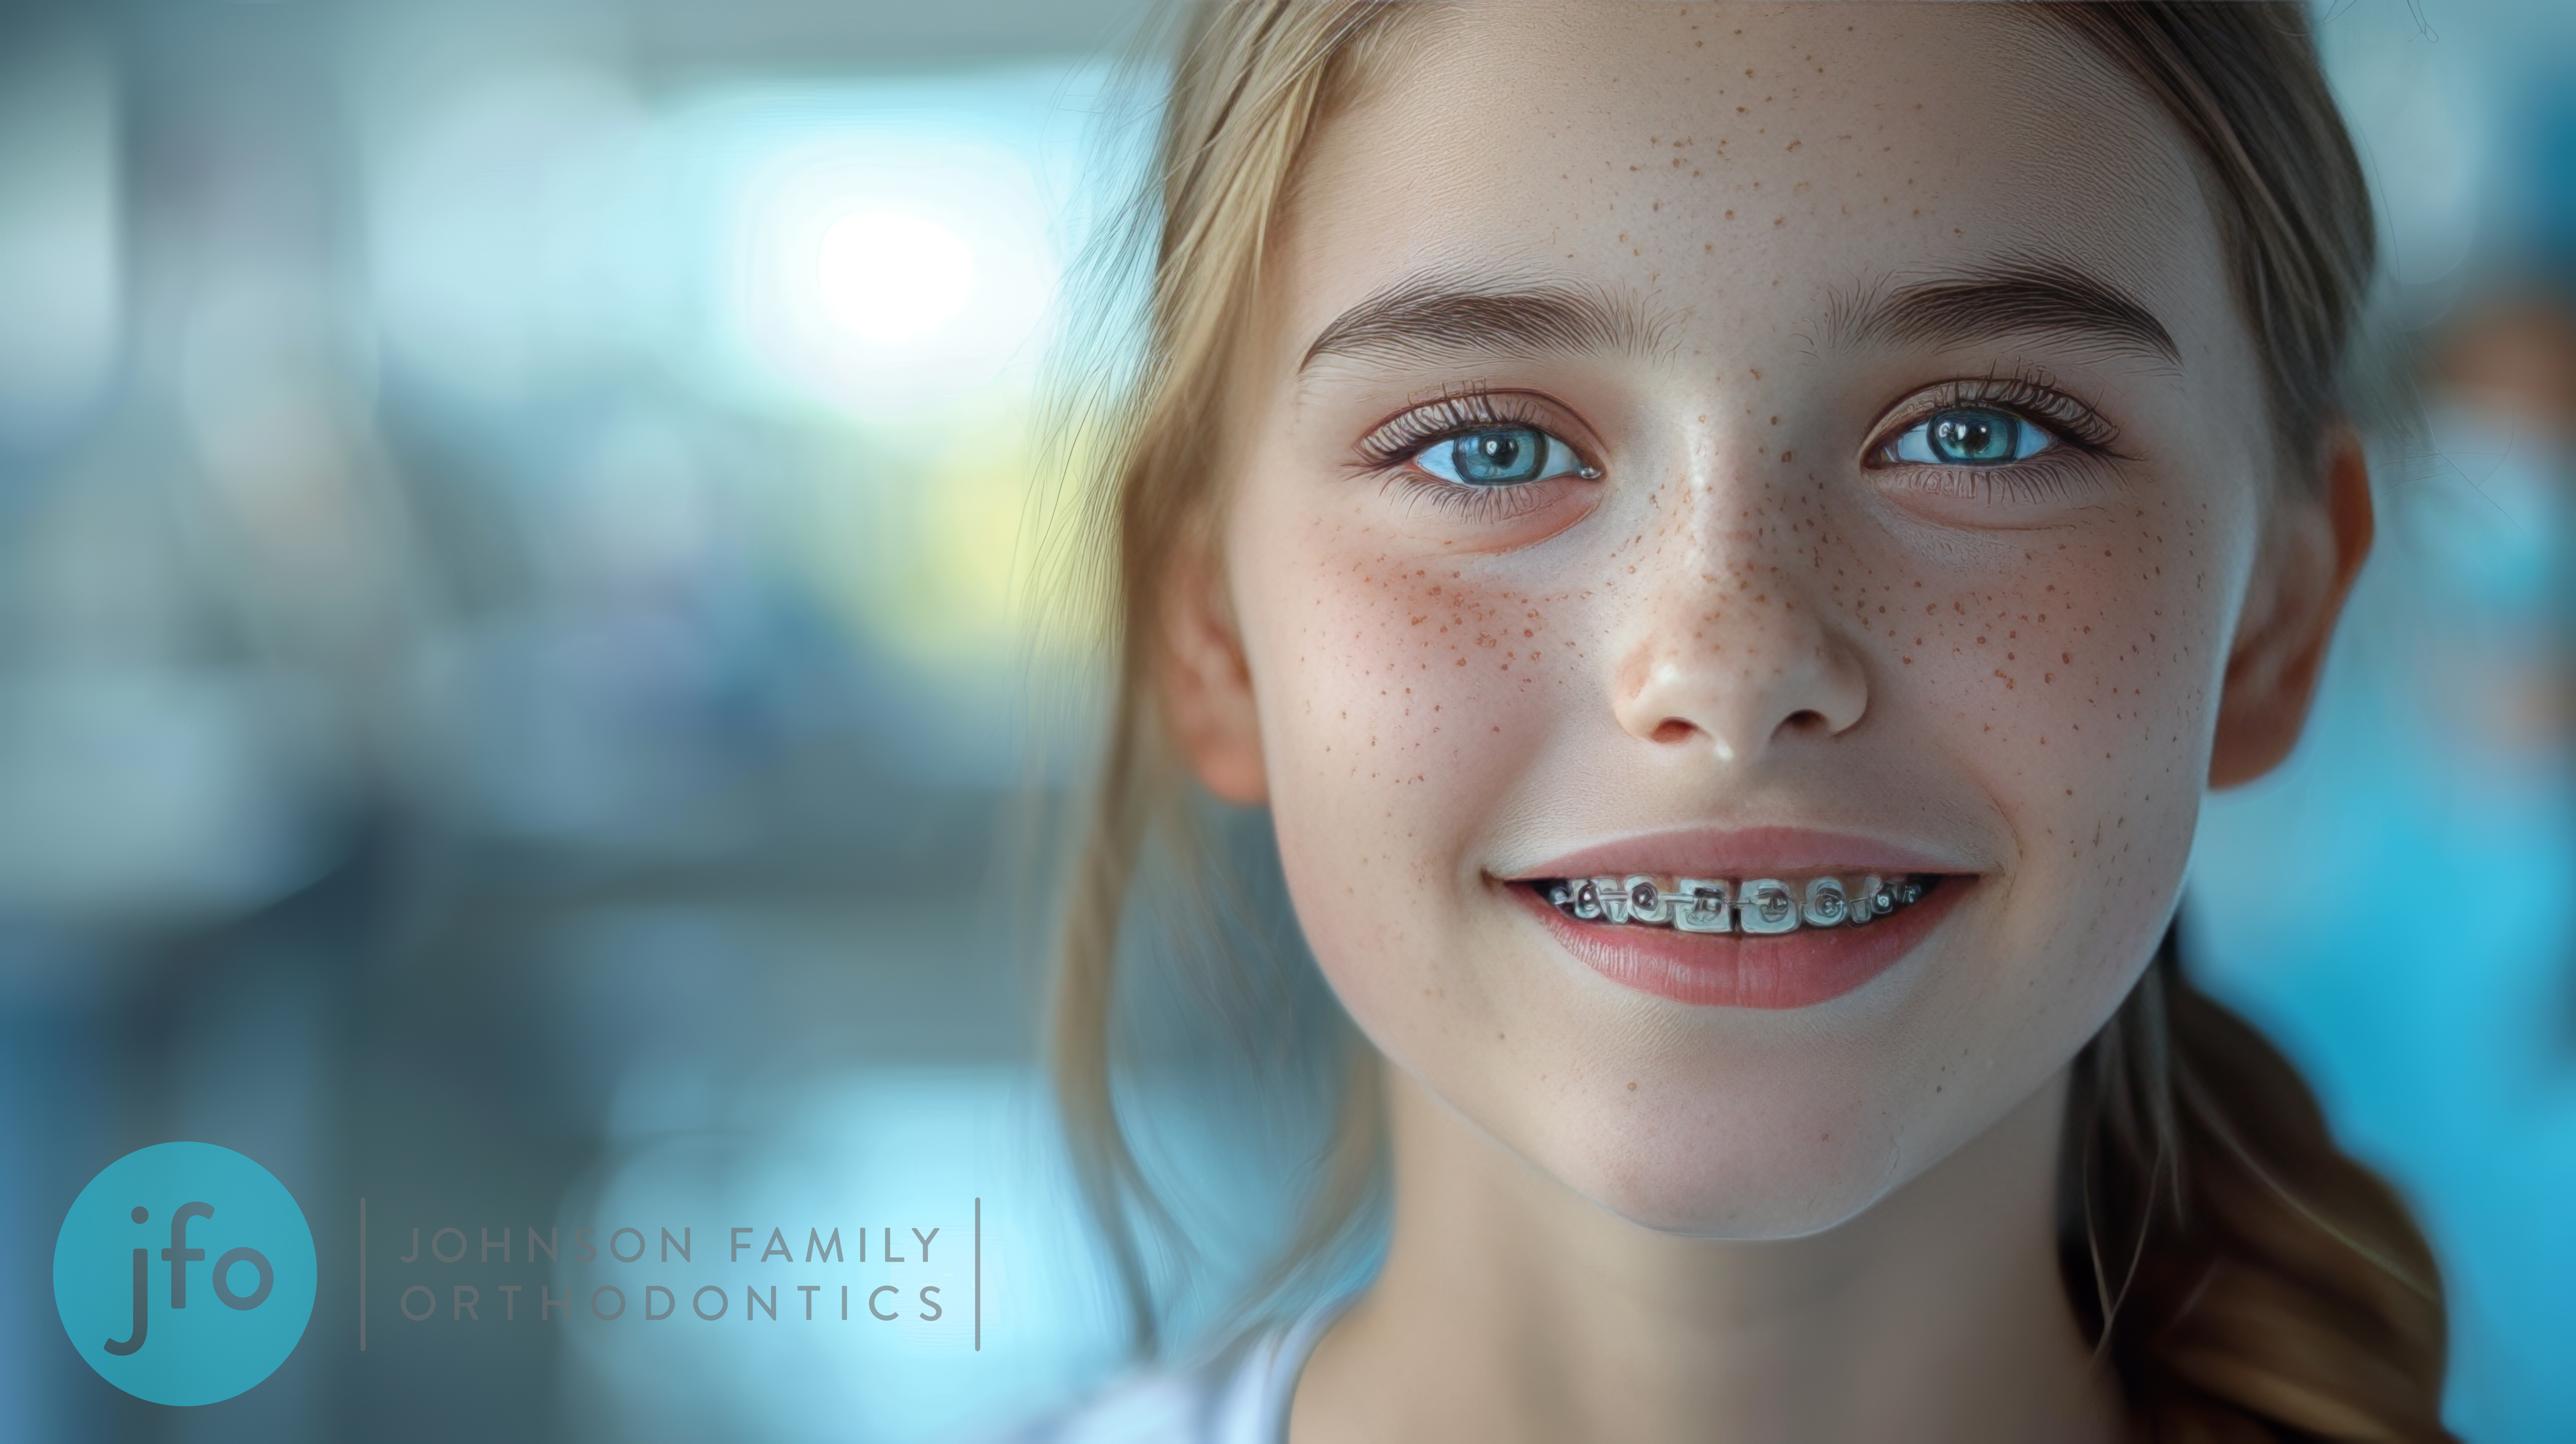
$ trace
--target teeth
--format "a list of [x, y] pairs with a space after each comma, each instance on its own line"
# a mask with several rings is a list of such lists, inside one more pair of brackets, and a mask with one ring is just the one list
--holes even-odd
[[1670, 924], [1668, 901], [1656, 881], [1648, 876], [1633, 875], [1624, 880], [1624, 890], [1628, 903], [1629, 921], [1640, 924], [1665, 926]]
[[1780, 879], [1762, 878], [1740, 881], [1631, 875], [1551, 880], [1538, 884], [1541, 894], [1560, 911], [1579, 920], [1670, 928], [1685, 933], [1775, 935], [1798, 929], [1864, 925], [1920, 900], [1930, 885], [1919, 877], [1864, 876], [1853, 886], [1832, 875], [1809, 879], [1801, 892]]
[[1733, 890], [1730, 882], [1684, 878], [1677, 879], [1670, 908], [1671, 925], [1678, 931], [1697, 933], [1723, 933], [1731, 931]]
[[1847, 898], [1842, 882], [1830, 877], [1812, 879], [1807, 888], [1803, 911], [1805, 922], [1811, 927], [1830, 927], [1844, 923], [1848, 914]]
[[[1856, 891], [1851, 894], [1847, 901], [1850, 922], [1856, 925], [1865, 923], [1891, 909], [1879, 904], [1884, 884], [1875, 874], [1864, 877]], [[1892, 905], [1893, 898], [1887, 900]]]

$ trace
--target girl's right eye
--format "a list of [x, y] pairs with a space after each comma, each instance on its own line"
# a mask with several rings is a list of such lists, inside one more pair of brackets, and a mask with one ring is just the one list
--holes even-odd
[[1597, 476], [1566, 441], [1536, 427], [1516, 423], [1481, 427], [1433, 440], [1411, 456], [1412, 464], [1430, 475], [1453, 484], [1480, 488], [1509, 487], [1566, 476]]

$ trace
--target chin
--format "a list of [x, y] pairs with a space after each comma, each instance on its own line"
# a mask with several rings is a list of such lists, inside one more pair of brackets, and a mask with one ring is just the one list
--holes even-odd
[[1905, 1181], [1904, 1154], [1888, 1121], [1867, 1128], [1847, 1120], [1875, 1115], [1873, 1108], [1822, 1110], [1802, 1105], [1766, 1109], [1741, 1107], [1693, 1109], [1677, 1115], [1659, 1110], [1607, 1118], [1588, 1112], [1558, 1118], [1523, 1151], [1525, 1159], [1589, 1201], [1641, 1227], [1670, 1234], [1748, 1240], [1787, 1240], [1833, 1229], [1864, 1212]]

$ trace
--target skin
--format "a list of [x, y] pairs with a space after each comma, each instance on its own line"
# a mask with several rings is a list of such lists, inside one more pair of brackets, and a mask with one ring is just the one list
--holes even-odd
[[[2337, 608], [2370, 542], [2366, 475], [2348, 432], [2284, 464], [2188, 145], [2132, 84], [2032, 22], [1955, 6], [1631, 7], [1484, 7], [1469, 25], [1426, 11], [1393, 64], [1315, 136], [1277, 235], [1228, 416], [1210, 552], [1179, 559], [1170, 598], [1169, 711], [1200, 778], [1221, 797], [1270, 806], [1300, 924], [1341, 1001], [1387, 1062], [1398, 1210], [1385, 1272], [1320, 1345], [1294, 1394], [1292, 1440], [2104, 1439], [2118, 1427], [2057, 1278], [2053, 1202], [2069, 1062], [2132, 988], [2174, 908], [2203, 788], [2260, 775], [2294, 743]], [[1500, 882], [1573, 848], [1672, 828], [1810, 827], [1905, 846], [1975, 879], [1906, 959], [1850, 994], [1798, 1009], [1693, 1006], [1619, 986], [1579, 963]], [[1896, 284], [2035, 254], [2056, 258], [2136, 300], [2173, 340], [2172, 358], [2045, 328], [1961, 339], [1855, 337], [1847, 317]], [[1623, 342], [1565, 348], [1391, 348], [1300, 363], [1337, 316], [1422, 275], [1501, 277], [1608, 297], [1637, 324]], [[1466, 504], [1405, 463], [1369, 470], [1354, 449], [1386, 419], [1468, 385], [1490, 388], [1600, 471]], [[2097, 418], [2112, 455], [2061, 450], [2014, 474], [1884, 464], [1881, 447], [1938, 386], [2025, 375]]]

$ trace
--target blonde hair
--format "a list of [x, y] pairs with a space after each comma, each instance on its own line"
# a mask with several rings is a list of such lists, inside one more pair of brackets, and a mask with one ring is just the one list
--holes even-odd
[[[2149, 1439], [2439, 1440], [2446, 1321], [2432, 1252], [2389, 1187], [2336, 1149], [2310, 1092], [2277, 1050], [2184, 978], [2170, 934], [2153, 967], [2077, 1061], [2061, 1171], [2061, 1252], [2070, 1299]], [[1083, 544], [1098, 560], [1116, 676], [1105, 749], [1071, 884], [1051, 1017], [1052, 1064], [1076, 1177], [1115, 1258], [1139, 1350], [1157, 1348], [1158, 1311], [1145, 1250], [1174, 1229], [1140, 1169], [1117, 1105], [1112, 1039], [1122, 938], [1148, 860], [1212, 876], [1188, 781], [1162, 711], [1165, 567], [1212, 526], [1213, 430], [1231, 379], [1240, 319], [1253, 309], [1270, 234], [1314, 130], [1389, 61], [1398, 32], [1430, 7], [1379, 0], [1224, 0], [1197, 8], [1183, 29], [1141, 217], [1151, 260], [1141, 360], [1097, 422], [1104, 441]], [[2137, 80], [2171, 117], [2202, 160], [2240, 307], [2259, 350], [2281, 454], [2304, 477], [2324, 427], [2345, 410], [2340, 380], [2375, 259], [2368, 191], [2295, 3], [2024, 5]], [[1337, 1117], [1292, 1238], [1247, 1298], [1265, 1297], [1356, 1234], [1383, 1167], [1374, 1057], [1345, 1025]], [[1237, 965], [1203, 916], [1177, 939], [1179, 960], [1220, 973]]]

